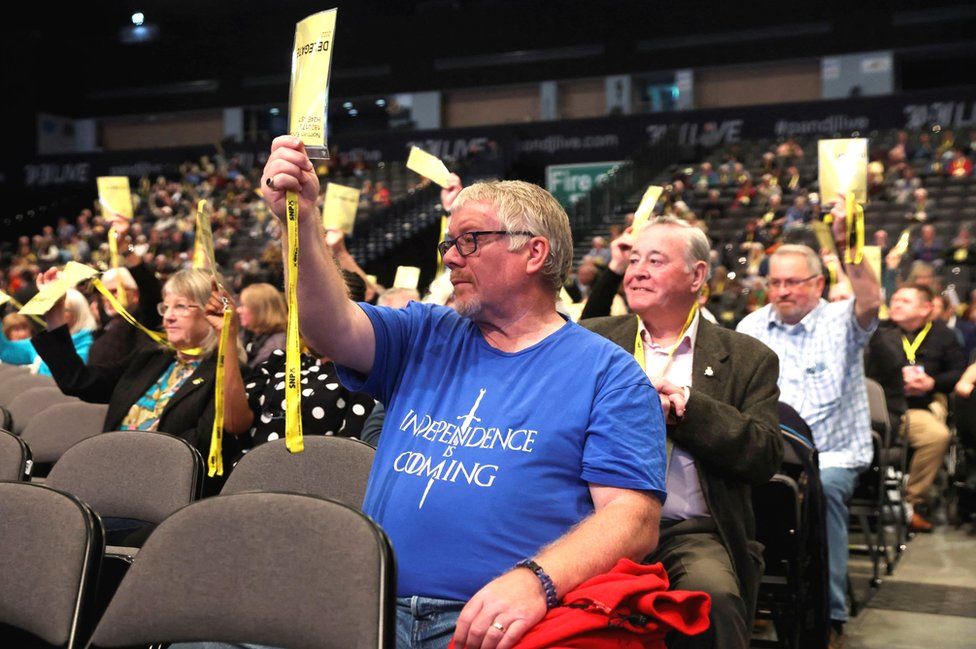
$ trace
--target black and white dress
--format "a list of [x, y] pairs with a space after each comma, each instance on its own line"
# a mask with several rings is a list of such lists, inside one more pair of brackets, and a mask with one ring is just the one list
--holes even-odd
[[[334, 364], [330, 362], [324, 362], [305, 352], [301, 356], [301, 376], [302, 394], [301, 405], [303, 433], [309, 435], [334, 435], [357, 438], [365, 421], [372, 410], [375, 402], [373, 398], [364, 393], [351, 392], [341, 385]], [[256, 416], [249, 433], [252, 447], [265, 442], [285, 437], [285, 353], [281, 350], [274, 350], [266, 361], [258, 366], [246, 380], [245, 386], [250, 406]]]

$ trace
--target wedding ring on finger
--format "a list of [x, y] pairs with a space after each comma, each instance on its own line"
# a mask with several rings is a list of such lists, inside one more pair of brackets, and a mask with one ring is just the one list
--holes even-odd
[[505, 626], [500, 623], [496, 621], [491, 624], [491, 627], [503, 633], [505, 632]]

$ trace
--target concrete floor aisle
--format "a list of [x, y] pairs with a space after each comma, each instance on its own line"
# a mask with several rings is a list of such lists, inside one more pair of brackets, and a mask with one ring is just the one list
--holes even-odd
[[[846, 649], [976, 649], [976, 537], [968, 527], [959, 530], [941, 525], [933, 534], [917, 535], [910, 543], [893, 575], [885, 577], [882, 585], [865, 609], [848, 623], [846, 630]], [[862, 561], [852, 558], [851, 575], [865, 574], [868, 568]], [[855, 586], [865, 580], [855, 578]]]

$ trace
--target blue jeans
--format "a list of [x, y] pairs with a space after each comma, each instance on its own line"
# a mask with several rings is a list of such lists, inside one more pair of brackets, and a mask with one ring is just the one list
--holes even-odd
[[396, 649], [446, 649], [453, 635], [458, 618], [466, 602], [414, 596], [397, 598]]
[[847, 580], [847, 568], [849, 551], [848, 536], [849, 514], [847, 504], [852, 495], [857, 482], [859, 471], [845, 468], [821, 468], [821, 480], [825, 502], [826, 529], [829, 571], [829, 608], [831, 621], [845, 622], [849, 619], [846, 604]]

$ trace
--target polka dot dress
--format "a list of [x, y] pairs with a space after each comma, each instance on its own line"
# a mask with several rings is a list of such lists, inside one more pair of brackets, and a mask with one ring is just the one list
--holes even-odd
[[[330, 362], [324, 363], [309, 354], [302, 354], [301, 360], [302, 408], [303, 433], [307, 435], [339, 435], [349, 437], [357, 437], [375, 402], [368, 394], [350, 392], [340, 384], [334, 365]], [[252, 446], [285, 437], [284, 396], [285, 356], [283, 351], [275, 350], [268, 360], [256, 367], [244, 382], [250, 406], [256, 415], [250, 433]]]

